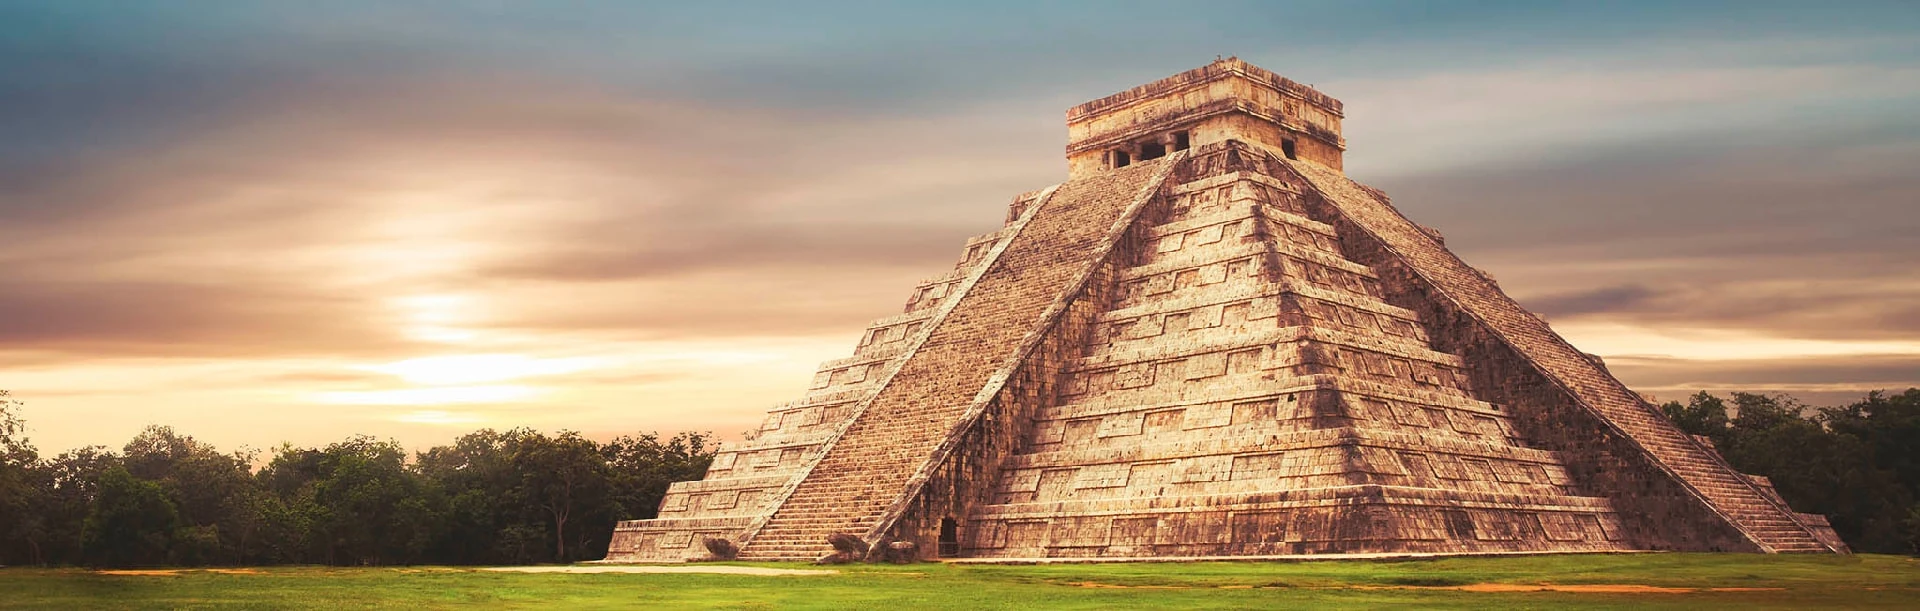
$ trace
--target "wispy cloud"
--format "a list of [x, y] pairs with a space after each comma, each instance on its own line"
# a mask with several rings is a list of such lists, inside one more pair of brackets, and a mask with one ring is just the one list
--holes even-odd
[[[1852, 64], [1703, 67], [1589, 66], [1571, 62], [1544, 61], [1488, 70], [1432, 73], [1409, 77], [1341, 81], [1323, 85], [1343, 96], [1350, 117], [1346, 131], [1353, 148], [1351, 169], [1385, 177], [1485, 167], [1491, 164], [1537, 162], [1543, 158], [1577, 158], [1597, 148], [1628, 146], [1657, 158], [1671, 158], [1676, 154], [1642, 147], [1646, 141], [1680, 143], [1683, 150], [1701, 146], [1695, 139], [1752, 138], [1755, 133], [1785, 139], [1787, 134], [1857, 128], [1863, 122], [1901, 121], [1920, 98], [1920, 67]], [[1830, 115], [1813, 109], [1840, 111]]]
[[352, 433], [388, 434], [418, 445], [473, 426], [740, 431], [803, 388], [816, 361], [845, 355], [864, 320], [896, 313], [914, 282], [944, 272], [966, 236], [996, 229], [1008, 197], [1061, 180], [1062, 108], [1232, 52], [1317, 85], [1347, 102], [1352, 173], [1388, 189], [1408, 214], [1447, 233], [1451, 245], [1636, 385], [1666, 390], [1696, 383], [1827, 390], [1920, 381], [1907, 345], [1920, 337], [1920, 291], [1910, 276], [1920, 236], [1920, 128], [1907, 111], [1920, 97], [1911, 4], [1862, 7], [1871, 19], [1813, 6], [1689, 11], [1633, 2], [1599, 9], [1510, 6], [1443, 9], [1412, 3], [1257, 3], [1197, 9], [1166, 4], [873, 6], [567, 4], [566, 8], [340, 3], [323, 10], [239, 5], [193, 11], [73, 2], [0, 9], [0, 316], [0, 385], [24, 397], [43, 447], [120, 442], [149, 421], [169, 422], [222, 445], [325, 442]]

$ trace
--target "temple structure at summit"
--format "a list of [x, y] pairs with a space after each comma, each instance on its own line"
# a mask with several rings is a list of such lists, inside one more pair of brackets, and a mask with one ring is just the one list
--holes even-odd
[[851, 356], [823, 363], [805, 395], [773, 408], [755, 436], [721, 450], [703, 480], [673, 484], [655, 519], [622, 522], [613, 534], [609, 561], [658, 562], [706, 558], [710, 538], [752, 560], [816, 560], [834, 552], [829, 536], [920, 558], [1113, 558], [1324, 554], [1678, 550], [1845, 552], [1823, 517], [1793, 512], [1764, 478], [1737, 473], [1707, 441], [1685, 434], [1609, 373], [1600, 359], [1578, 350], [1447, 249], [1439, 232], [1402, 217], [1385, 194], [1343, 175], [1342, 103], [1325, 94], [1239, 60], [1227, 59], [1069, 109], [1066, 182], [1013, 197], [1001, 229], [966, 240], [956, 266], [912, 288], [902, 311], [869, 324]]

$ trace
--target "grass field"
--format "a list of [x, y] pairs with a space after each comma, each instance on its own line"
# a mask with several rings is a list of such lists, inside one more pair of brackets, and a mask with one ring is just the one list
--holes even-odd
[[[713, 574], [618, 574], [506, 573], [447, 567], [375, 568], [286, 567], [151, 574], [109, 574], [77, 569], [0, 569], [0, 609], [345, 608], [563, 608], [896, 609], [1244, 609], [1307, 605], [1341, 608], [1412, 606], [1423, 608], [1810, 608], [1920, 608], [1920, 559], [1892, 556], [1783, 556], [1691, 554], [1638, 554], [1436, 559], [1412, 561], [1157, 563], [1025, 566], [940, 564], [843, 566], [827, 576], [760, 576]], [[815, 568], [799, 565], [728, 563], [740, 566]]]

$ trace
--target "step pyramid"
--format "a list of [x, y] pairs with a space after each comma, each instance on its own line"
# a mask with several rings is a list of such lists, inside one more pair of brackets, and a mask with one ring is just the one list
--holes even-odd
[[1069, 181], [1014, 198], [1002, 229], [968, 240], [954, 270], [916, 286], [902, 314], [872, 322], [851, 357], [825, 363], [802, 399], [775, 407], [752, 439], [722, 449], [703, 480], [672, 485], [656, 519], [622, 522], [613, 535], [608, 561], [681, 561], [707, 557], [706, 539], [727, 539], [749, 560], [816, 560], [833, 553], [828, 536], [852, 535], [876, 550], [907, 541], [917, 557], [1054, 558], [1660, 550], [1845, 552], [1822, 516], [1794, 513], [1763, 479], [1733, 471], [1709, 444], [1675, 429], [1655, 408], [1446, 249], [1439, 233], [1401, 217], [1384, 194], [1342, 174], [1339, 101], [1238, 59], [1226, 59], [1069, 110]]

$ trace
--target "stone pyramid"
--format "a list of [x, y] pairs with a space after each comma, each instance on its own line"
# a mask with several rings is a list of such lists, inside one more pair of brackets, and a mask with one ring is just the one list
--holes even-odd
[[705, 558], [707, 539], [725, 539], [751, 560], [815, 560], [833, 553], [828, 536], [856, 536], [877, 555], [906, 541], [916, 557], [1057, 558], [1651, 550], [1845, 552], [1822, 516], [1793, 513], [1764, 479], [1734, 472], [1707, 442], [1684, 434], [1610, 374], [1600, 359], [1580, 352], [1446, 249], [1439, 233], [1401, 217], [1384, 194], [1343, 176], [1340, 101], [1237, 59], [1228, 59], [1069, 109], [1068, 181], [1014, 198], [1002, 229], [968, 240], [956, 268], [917, 286], [901, 314], [872, 322], [851, 357], [825, 362], [803, 398], [774, 408], [755, 437], [720, 451], [704, 480], [673, 484], [656, 519], [622, 522], [613, 535], [609, 561], [650, 562]]

